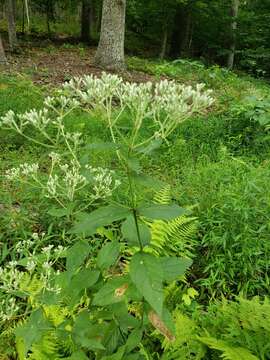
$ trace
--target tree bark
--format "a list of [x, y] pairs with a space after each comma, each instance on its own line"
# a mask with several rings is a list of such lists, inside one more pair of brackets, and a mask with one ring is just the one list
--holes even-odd
[[231, 13], [232, 20], [231, 24], [230, 41], [230, 47], [227, 62], [227, 66], [229, 69], [233, 69], [234, 65], [235, 56], [236, 46], [236, 41], [237, 39], [236, 34], [238, 23], [237, 24], [238, 11], [239, 13], [240, 0], [232, 0]]
[[178, 8], [175, 15], [174, 24], [174, 29], [172, 34], [171, 45], [170, 56], [174, 58], [185, 57], [189, 56], [190, 47], [191, 43], [192, 31], [192, 2], [186, 5], [181, 4]]
[[102, 18], [101, 25], [101, 31], [99, 43], [97, 51], [95, 57], [95, 64], [100, 67], [110, 70], [121, 70], [125, 69], [124, 47], [125, 35], [125, 22], [126, 4], [126, 0], [103, 0]]
[[90, 31], [91, 23], [91, 19], [92, 7], [91, 0], [82, 0], [81, 20], [81, 39], [83, 42], [88, 43], [91, 41], [91, 35]]
[[4, 49], [2, 41], [1, 34], [0, 35], [0, 64], [5, 64], [7, 63], [7, 59], [6, 58]]
[[168, 38], [168, 28], [165, 24], [165, 26], [163, 30], [163, 36], [162, 40], [161, 49], [159, 57], [163, 60], [165, 58], [167, 50]]
[[13, 52], [17, 50], [18, 49], [18, 45], [16, 29], [15, 10], [15, 4], [13, 0], [6, 0], [6, 8], [8, 24], [8, 30], [9, 40], [10, 50]]

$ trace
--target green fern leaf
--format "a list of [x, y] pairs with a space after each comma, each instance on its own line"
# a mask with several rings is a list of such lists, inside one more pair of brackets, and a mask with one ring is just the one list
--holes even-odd
[[209, 347], [211, 348], [222, 352], [221, 357], [225, 360], [259, 360], [259, 358], [252, 354], [248, 349], [241, 347], [236, 347], [232, 346], [226, 342], [221, 340], [218, 340], [212, 337], [198, 337], [198, 340], [205, 344]]

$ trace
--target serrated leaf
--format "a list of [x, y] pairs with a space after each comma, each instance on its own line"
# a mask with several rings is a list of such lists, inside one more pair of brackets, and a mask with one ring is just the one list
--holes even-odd
[[15, 329], [15, 333], [17, 340], [20, 344], [20, 348], [25, 350], [25, 356], [31, 348], [33, 344], [34, 344], [40, 341], [45, 333], [52, 328], [51, 324], [48, 320], [44, 318], [42, 310], [38, 309], [31, 314], [26, 323], [20, 326]]
[[72, 211], [71, 209], [63, 208], [51, 208], [48, 212], [48, 214], [54, 217], [59, 218], [66, 216], [69, 216], [70, 215]]
[[150, 142], [147, 146], [138, 148], [137, 151], [138, 153], [142, 153], [146, 155], [150, 154], [152, 152], [160, 147], [162, 143], [162, 139], [158, 138], [160, 139], [155, 139]]
[[66, 289], [65, 288], [68, 297], [70, 298], [69, 305], [75, 304], [74, 303], [74, 302], [79, 301], [80, 295], [82, 291], [82, 290], [90, 288], [97, 282], [99, 277], [100, 273], [99, 271], [93, 271], [89, 269], [82, 269], [79, 273], [74, 276], [73, 277], [70, 282]]
[[109, 305], [120, 302], [124, 300], [124, 296], [129, 286], [128, 279], [126, 276], [122, 276], [108, 281], [94, 296], [93, 303], [93, 305], [104, 306]]
[[158, 204], [155, 204], [151, 205], [145, 206], [138, 208], [138, 212], [140, 215], [153, 220], [171, 220], [176, 218], [187, 213], [187, 210], [175, 204], [169, 205]]
[[123, 346], [119, 347], [119, 348], [115, 354], [102, 357], [101, 360], [122, 360], [125, 353], [125, 346]]
[[88, 215], [84, 216], [83, 220], [76, 224], [71, 231], [73, 233], [84, 233], [87, 235], [93, 235], [98, 228], [112, 224], [114, 221], [118, 221], [124, 219], [130, 214], [130, 210], [126, 208], [120, 206], [114, 205], [110, 205], [108, 206], [99, 208]]
[[108, 269], [111, 266], [115, 263], [119, 255], [120, 251], [120, 246], [118, 242], [117, 241], [113, 241], [113, 242], [108, 243], [104, 246], [102, 248], [99, 252], [97, 258], [97, 266], [102, 270]]
[[90, 251], [90, 247], [88, 243], [83, 241], [79, 241], [68, 250], [67, 257], [67, 271], [71, 274], [73, 274], [82, 264], [86, 258], [88, 256]]
[[158, 314], [162, 314], [163, 304], [163, 289], [162, 285], [163, 275], [163, 271], [160, 265], [159, 259], [150, 254], [142, 253], [136, 253], [132, 258], [130, 264], [130, 275], [131, 279], [136, 286], [138, 290], [150, 305]]
[[[134, 216], [130, 215], [125, 221], [122, 225], [122, 233], [125, 239], [127, 239], [128, 243], [132, 246], [140, 246], [140, 242], [138, 238], [137, 229], [135, 221]], [[142, 245], [145, 246], [149, 244], [151, 240], [151, 234], [150, 230], [148, 226], [140, 222], [139, 221], [138, 226], [139, 232]]]
[[138, 158], [128, 158], [127, 160], [127, 164], [129, 168], [129, 169], [138, 174], [139, 172], [140, 174], [141, 168], [140, 162]]
[[143, 333], [142, 327], [138, 329], [134, 329], [130, 334], [127, 340], [126, 344], [126, 348], [127, 352], [131, 352], [132, 350], [138, 346], [142, 339]]
[[104, 346], [102, 344], [98, 339], [103, 335], [104, 325], [95, 325], [91, 323], [89, 313], [85, 310], [80, 313], [75, 320], [73, 329], [72, 330], [72, 335], [77, 344], [79, 344], [84, 347], [90, 350], [104, 350]]
[[155, 191], [157, 191], [164, 187], [165, 185], [165, 183], [164, 182], [160, 180], [147, 175], [142, 173], [138, 174], [134, 172], [131, 173], [132, 178], [137, 184]]
[[191, 260], [182, 258], [172, 257], [161, 257], [160, 260], [163, 271], [163, 277], [164, 281], [172, 282], [173, 281], [178, 279], [185, 274], [186, 270], [191, 266], [192, 262]]

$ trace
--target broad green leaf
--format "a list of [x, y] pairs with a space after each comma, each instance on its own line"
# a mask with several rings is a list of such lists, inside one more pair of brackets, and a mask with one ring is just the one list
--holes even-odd
[[96, 305], [100, 306], [104, 306], [120, 302], [124, 300], [125, 298], [125, 294], [129, 286], [129, 280], [127, 276], [121, 276], [123, 277], [118, 277], [108, 281], [95, 295], [93, 300], [93, 304]]
[[90, 317], [89, 313], [85, 310], [80, 313], [75, 320], [73, 329], [72, 330], [72, 336], [77, 344], [90, 350], [104, 350], [104, 347], [98, 339], [102, 336], [104, 329], [104, 325], [95, 325], [91, 323]]
[[122, 360], [125, 353], [125, 346], [121, 346], [115, 354], [107, 356], [102, 357], [101, 360]]
[[102, 248], [99, 252], [97, 258], [97, 266], [102, 270], [108, 269], [111, 266], [115, 263], [119, 255], [120, 251], [120, 246], [118, 242], [117, 241], [113, 241], [113, 242], [108, 243], [104, 246]]
[[73, 307], [77, 301], [78, 303], [81, 297], [81, 292], [85, 289], [92, 287], [98, 280], [100, 273], [99, 271], [93, 271], [89, 269], [82, 269], [79, 273], [74, 276], [64, 289], [63, 294], [65, 296], [69, 299], [68, 304], [69, 306]]
[[112, 205], [107, 206], [99, 208], [88, 215], [84, 216], [84, 219], [74, 226], [71, 232], [74, 233], [84, 233], [87, 235], [93, 235], [98, 228], [112, 224], [115, 220], [116, 222], [125, 218], [130, 214], [130, 210], [126, 208], [120, 206]]
[[[140, 243], [138, 237], [136, 225], [135, 221], [134, 216], [130, 215], [125, 221], [122, 226], [122, 232], [123, 236], [127, 239], [128, 243], [132, 246], [140, 246]], [[151, 240], [151, 234], [150, 230], [148, 226], [140, 222], [139, 221], [138, 226], [139, 232], [142, 245], [145, 246], [149, 244]]]
[[162, 139], [158, 138], [160, 139], [155, 139], [150, 142], [147, 146], [138, 148], [137, 151], [138, 153], [142, 153], [146, 155], [150, 154], [152, 152], [160, 147], [162, 143]]
[[172, 257], [161, 257], [160, 260], [163, 271], [163, 280], [170, 282], [171, 282], [178, 279], [185, 274], [186, 270], [191, 266], [192, 262], [191, 260], [182, 258]]
[[127, 164], [129, 168], [129, 169], [138, 174], [139, 172], [140, 174], [141, 168], [140, 162], [138, 158], [128, 158], [127, 160]]
[[164, 182], [160, 180], [147, 175], [142, 173], [138, 174], [134, 172], [132, 172], [131, 176], [135, 183], [139, 185], [155, 191], [157, 191], [164, 187], [165, 185], [165, 183]]
[[82, 269], [79, 273], [74, 276], [73, 277], [71, 281], [71, 287], [77, 292], [81, 291], [82, 289], [89, 288], [94, 285], [97, 281], [99, 277], [100, 273], [99, 271], [95, 271], [88, 269]]
[[130, 275], [131, 279], [136, 286], [138, 290], [141, 294], [147, 301], [150, 305], [158, 314], [162, 314], [163, 302], [163, 289], [162, 285], [163, 277], [163, 270], [160, 264], [159, 258], [157, 258], [152, 255], [144, 253], [137, 253], [132, 257], [130, 265]]
[[138, 208], [138, 212], [140, 215], [150, 219], [157, 220], [171, 220], [179, 216], [183, 215], [187, 213], [187, 210], [175, 204], [169, 205], [158, 204], [154, 204], [152, 205], [145, 206]]
[[68, 216], [72, 213], [72, 209], [62, 208], [54, 208], [56, 207], [52, 208], [48, 211], [48, 214], [54, 217], [59, 218], [66, 216]]
[[32, 313], [26, 323], [16, 328], [15, 331], [16, 338], [20, 343], [20, 348], [23, 349], [23, 347], [26, 355], [31, 348], [33, 344], [38, 343], [42, 338], [44, 334], [52, 328], [51, 324], [48, 320], [44, 318], [42, 310], [38, 309]]
[[90, 247], [88, 243], [83, 241], [79, 241], [68, 250], [67, 259], [67, 271], [72, 274], [75, 271], [81, 266], [88, 255], [90, 251]]
[[127, 352], [131, 352], [132, 350], [138, 346], [142, 339], [143, 333], [142, 327], [138, 329], [134, 329], [130, 334], [127, 340], [126, 344], [126, 348]]

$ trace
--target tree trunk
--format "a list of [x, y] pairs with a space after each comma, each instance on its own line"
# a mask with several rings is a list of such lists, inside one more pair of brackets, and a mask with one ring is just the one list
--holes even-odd
[[239, 12], [240, 0], [232, 0], [231, 13], [232, 20], [231, 24], [231, 28], [230, 37], [231, 35], [230, 42], [230, 48], [227, 61], [227, 66], [229, 69], [233, 69], [235, 57], [236, 43], [236, 32], [238, 24], [237, 22], [238, 12]]
[[81, 40], [86, 43], [89, 43], [91, 39], [90, 29], [91, 23], [91, 17], [92, 7], [91, 0], [82, 0], [81, 20]]
[[9, 41], [10, 49], [12, 52], [17, 50], [18, 48], [18, 44], [16, 30], [15, 10], [15, 5], [13, 0], [6, 0], [6, 9], [7, 13], [8, 27]]
[[189, 52], [191, 43], [192, 31], [192, 2], [186, 5], [179, 5], [175, 15], [174, 25], [174, 29], [172, 35], [170, 55], [174, 58], [185, 57], [189, 56]]
[[1, 34], [0, 35], [0, 64], [5, 64], [7, 63], [7, 59], [6, 58], [4, 49], [2, 41]]
[[160, 59], [164, 60], [163, 59], [165, 58], [167, 50], [168, 38], [168, 28], [165, 24], [165, 26], [163, 30], [163, 37], [161, 47], [160, 56], [159, 54]]
[[100, 67], [110, 70], [121, 70], [125, 69], [124, 49], [125, 31], [125, 20], [126, 4], [126, 0], [103, 0], [103, 5], [101, 27], [101, 31], [99, 43], [97, 51], [95, 57], [95, 64]]

